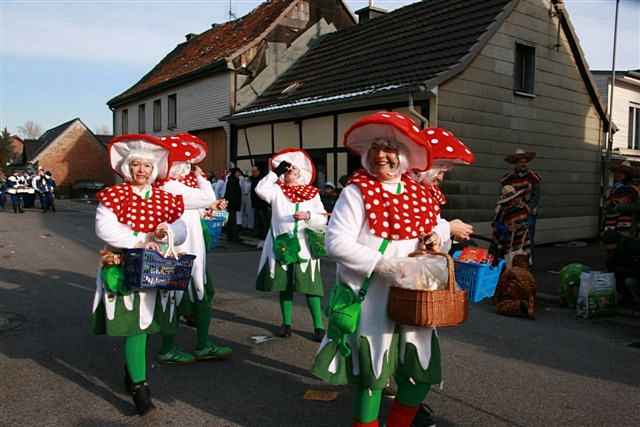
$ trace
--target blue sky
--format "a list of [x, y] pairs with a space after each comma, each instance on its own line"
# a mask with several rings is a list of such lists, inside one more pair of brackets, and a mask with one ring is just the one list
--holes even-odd
[[[111, 128], [111, 115], [105, 101], [132, 85], [190, 32], [201, 32], [209, 28], [211, 23], [228, 21], [229, 0], [138, 1], [134, 0], [86, 1], [75, 0], [57, 1], [0, 0], [0, 127], [8, 127], [11, 132], [28, 120], [33, 120], [46, 129], [78, 116], [93, 130], [102, 125]], [[610, 69], [615, 0], [564, 0], [592, 69]], [[640, 0], [621, 0], [620, 26], [617, 69], [640, 68]], [[239, 18], [259, 4], [259, 0], [232, 0], [233, 11]], [[416, 1], [374, 0], [375, 5], [390, 10]], [[346, 0], [352, 11], [367, 5], [367, 0]]]

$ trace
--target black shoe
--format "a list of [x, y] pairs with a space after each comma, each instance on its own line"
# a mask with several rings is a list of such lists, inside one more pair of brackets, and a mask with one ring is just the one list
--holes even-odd
[[282, 325], [278, 335], [280, 337], [286, 338], [291, 337], [292, 333], [292, 330], [290, 325]]
[[312, 340], [316, 342], [321, 342], [323, 339], [325, 334], [325, 330], [321, 328], [316, 328], [314, 331], [313, 335]]
[[134, 404], [135, 404], [138, 414], [142, 416], [146, 414], [155, 409], [151, 399], [151, 395], [149, 387], [146, 381], [142, 382], [133, 384], [133, 388], [131, 392]]
[[435, 421], [433, 417], [433, 411], [427, 404], [423, 403], [420, 406], [418, 411], [411, 426], [412, 427], [436, 427]]
[[133, 382], [130, 376], [127, 366], [125, 364], [124, 369], [124, 384], [125, 388], [128, 393], [131, 393], [133, 389]]

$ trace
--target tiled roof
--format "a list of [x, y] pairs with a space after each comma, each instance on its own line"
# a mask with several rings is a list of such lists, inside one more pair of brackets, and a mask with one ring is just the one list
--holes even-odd
[[100, 134], [96, 134], [94, 135], [101, 144], [106, 148], [113, 137], [113, 135]]
[[[218, 25], [180, 44], [164, 58], [136, 84], [121, 94], [108, 101], [109, 106], [116, 105], [134, 96], [157, 86], [202, 70], [207, 67], [215, 67], [219, 62], [262, 34], [295, 0], [268, 0], [260, 5], [250, 13], [239, 19]], [[220, 66], [226, 66], [223, 62]]]
[[391, 92], [415, 87], [461, 65], [465, 58], [511, 1], [507, 0], [425, 0], [404, 7], [372, 20], [325, 36], [279, 78], [250, 106], [235, 115], [240, 116], [280, 108], [284, 109], [321, 102], [327, 100], [334, 102], [346, 98], [371, 95], [375, 92]]
[[26, 155], [27, 161], [31, 161], [48, 146], [59, 136], [69, 128], [79, 118], [74, 118], [74, 119], [59, 125], [46, 131], [36, 140], [25, 144]]

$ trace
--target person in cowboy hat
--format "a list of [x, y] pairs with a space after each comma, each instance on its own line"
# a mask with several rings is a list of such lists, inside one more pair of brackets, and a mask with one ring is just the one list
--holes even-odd
[[[407, 173], [413, 169], [424, 171], [430, 167], [430, 155], [427, 141], [413, 121], [407, 116], [394, 112], [381, 112], [362, 117], [345, 134], [344, 145], [361, 158], [364, 169], [354, 173], [338, 198], [327, 229], [326, 246], [329, 256], [336, 260], [338, 282], [332, 291], [329, 306], [329, 326], [315, 358], [311, 373], [332, 384], [352, 384], [355, 388], [352, 425], [356, 427], [377, 427], [383, 390], [393, 376], [398, 386], [398, 391], [387, 419], [387, 427], [410, 427], [420, 407], [432, 384], [441, 383], [441, 370], [439, 341], [434, 329], [399, 325], [389, 318], [386, 309], [390, 286], [395, 282], [388, 276], [396, 269], [392, 258], [405, 257], [415, 250], [420, 237], [431, 234], [437, 221], [437, 214], [429, 201], [430, 193]], [[341, 306], [353, 307], [349, 301], [361, 301], [357, 324], [352, 323], [348, 329], [339, 321]], [[438, 235], [441, 245], [446, 245], [450, 235]]]
[[156, 183], [163, 190], [183, 198], [185, 210], [181, 218], [186, 225], [189, 232], [186, 241], [175, 249], [180, 253], [185, 253], [197, 256], [193, 263], [191, 280], [187, 292], [176, 291], [176, 300], [179, 315], [195, 319], [197, 343], [193, 354], [181, 351], [175, 344], [175, 334], [163, 334], [163, 341], [158, 357], [159, 364], [174, 365], [188, 364], [193, 362], [228, 358], [232, 352], [231, 348], [214, 345], [209, 338], [209, 327], [211, 319], [211, 306], [214, 292], [212, 280], [206, 269], [206, 251], [200, 211], [209, 208], [220, 210], [226, 207], [225, 199], [217, 200], [213, 189], [201, 168], [196, 165], [204, 160], [207, 154], [207, 144], [199, 138], [187, 133], [176, 135], [161, 138], [170, 149], [170, 167], [168, 179]]
[[144, 415], [154, 408], [146, 378], [147, 335], [155, 333], [166, 333], [177, 328], [175, 298], [172, 291], [150, 289], [142, 290], [131, 290], [124, 285], [124, 272], [122, 262], [122, 251], [126, 249], [142, 248], [159, 251], [160, 245], [173, 239], [176, 244], [182, 244], [187, 236], [186, 225], [179, 219], [184, 210], [183, 199], [152, 186], [156, 179], [166, 177], [168, 170], [169, 151], [158, 138], [148, 135], [123, 135], [113, 139], [109, 145], [108, 150], [111, 168], [123, 178], [124, 183], [112, 186], [98, 192], [95, 226], [96, 234], [107, 245], [102, 252], [102, 264], [97, 274], [96, 287], [91, 318], [93, 333], [124, 337], [125, 386], [130, 393], [139, 414]]
[[314, 328], [313, 339], [319, 342], [324, 335], [324, 327], [322, 319], [321, 300], [323, 293], [323, 284], [320, 272], [320, 257], [324, 255], [324, 245], [318, 239], [321, 233], [314, 231], [325, 227], [327, 215], [320, 198], [318, 188], [312, 185], [315, 180], [316, 169], [308, 153], [301, 149], [287, 148], [274, 155], [270, 162], [271, 170], [255, 187], [256, 195], [271, 205], [272, 211], [271, 228], [266, 238], [259, 263], [256, 285], [257, 290], [266, 292], [275, 291], [279, 292], [282, 318], [282, 325], [278, 335], [285, 338], [291, 336], [293, 293], [296, 292], [305, 293]]
[[616, 272], [616, 285], [620, 302], [625, 303], [629, 300], [634, 299], [634, 294], [638, 293], [638, 282], [640, 278], [624, 273], [622, 266], [629, 264], [624, 261], [635, 255], [632, 248], [636, 246], [633, 242], [639, 237], [640, 199], [638, 188], [632, 184], [633, 177], [638, 176], [638, 168], [634, 168], [628, 160], [611, 164], [610, 169], [613, 173], [613, 184], [606, 194], [604, 220], [602, 238], [607, 250], [606, 266], [609, 271]]
[[634, 237], [637, 232], [637, 224], [634, 231], [633, 222], [633, 214], [622, 206], [631, 205], [638, 201], [639, 197], [638, 189], [632, 185], [632, 180], [638, 173], [637, 168], [634, 168], [629, 161], [615, 162], [610, 168], [613, 173], [613, 184], [607, 193], [605, 204], [605, 217], [603, 233], [613, 233], [628, 237]]
[[517, 191], [524, 190], [524, 199], [530, 211], [529, 221], [530, 227], [530, 238], [532, 242], [534, 238], [537, 214], [541, 193], [540, 185], [541, 181], [540, 175], [530, 168], [529, 164], [536, 156], [536, 152], [529, 152], [521, 149], [517, 149], [514, 153], [505, 157], [505, 161], [513, 166], [513, 170], [502, 177], [500, 183], [502, 186], [509, 185], [513, 186]]

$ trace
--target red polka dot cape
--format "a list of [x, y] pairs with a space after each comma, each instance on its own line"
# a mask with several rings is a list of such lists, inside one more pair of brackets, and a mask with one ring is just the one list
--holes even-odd
[[106, 188], [97, 193], [97, 200], [115, 214], [119, 222], [131, 227], [133, 231], [146, 233], [154, 231], [158, 225], [164, 222], [169, 223], [175, 222], [184, 213], [184, 205], [182, 196], [177, 196], [157, 188], [153, 188], [151, 197], [145, 199], [134, 192], [130, 184], [125, 183]]
[[429, 185], [428, 189], [434, 202], [435, 202], [434, 206], [434, 210], [439, 214], [441, 209], [441, 206], [446, 205], [447, 201], [446, 197], [438, 185]]
[[363, 170], [359, 170], [351, 176], [349, 183], [357, 186], [362, 195], [369, 227], [374, 235], [391, 240], [405, 240], [414, 239], [423, 234], [430, 234], [437, 220], [437, 214], [434, 208], [436, 204], [428, 190], [406, 174], [401, 177], [405, 190], [400, 194], [389, 192], [384, 189], [381, 182]]
[[295, 186], [287, 185], [279, 181], [277, 183], [282, 190], [287, 199], [293, 203], [299, 203], [310, 200], [318, 194], [319, 190], [315, 187], [311, 185], [303, 185]]
[[[182, 183], [187, 186], [193, 188], [199, 188], [197, 177], [193, 171], [188, 174], [182, 177], [177, 178], [177, 181]], [[165, 179], [163, 180], [157, 180], [154, 184], [155, 187], [161, 187], [171, 179]]]

